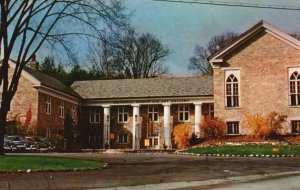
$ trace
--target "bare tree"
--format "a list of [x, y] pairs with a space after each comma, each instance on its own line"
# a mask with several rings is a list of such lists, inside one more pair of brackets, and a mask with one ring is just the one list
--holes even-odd
[[127, 29], [125, 32], [121, 31], [118, 35], [110, 36], [100, 41], [96, 46], [92, 46], [90, 50], [89, 60], [93, 67], [93, 69], [100, 73], [100, 76], [114, 78], [147, 78], [161, 76], [167, 73], [168, 69], [167, 67], [163, 65], [163, 62], [168, 55], [169, 54], [169, 50], [161, 44], [161, 42], [154, 36], [150, 34], [143, 34], [139, 35], [132, 29]]
[[[101, 36], [102, 31], [106, 28], [113, 29], [115, 25], [122, 25], [125, 17], [121, 0], [31, 0], [1, 0], [0, 3], [1, 26], [0, 31], [0, 43], [3, 54], [3, 58], [0, 67], [0, 92], [2, 92], [2, 99], [0, 111], [0, 153], [3, 153], [3, 146], [7, 113], [10, 109], [10, 103], [17, 89], [20, 77], [23, 69], [29, 61], [40, 48], [47, 43], [53, 46], [59, 45], [67, 50], [66, 42], [69, 36], [73, 36], [83, 35], [87, 37], [96, 37]], [[15, 63], [15, 67], [11, 78], [8, 77], [9, 60], [13, 59]]]
[[148, 78], [160, 76], [167, 74], [168, 70], [168, 67], [163, 65], [163, 62], [169, 54], [169, 49], [163, 46], [159, 40], [154, 36], [148, 33], [140, 35], [131, 30], [118, 42], [114, 57], [115, 67], [118, 75], [124, 78]]
[[233, 32], [227, 32], [220, 35], [215, 36], [212, 38], [210, 40], [206, 46], [202, 46], [196, 45], [195, 49], [194, 50], [194, 55], [190, 58], [189, 62], [188, 69], [192, 70], [196, 70], [199, 74], [204, 75], [211, 75], [213, 72], [213, 68], [212, 70], [211, 66], [208, 61], [208, 57], [212, 56], [213, 55], [221, 49], [223, 48], [233, 41], [238, 37], [238, 34], [237, 34]]

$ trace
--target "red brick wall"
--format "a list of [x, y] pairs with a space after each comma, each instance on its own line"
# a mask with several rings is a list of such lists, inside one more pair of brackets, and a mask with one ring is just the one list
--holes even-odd
[[[64, 118], [59, 117], [59, 108], [61, 101], [61, 99], [53, 96], [48, 95], [44, 93], [39, 92], [38, 95], [38, 135], [45, 136], [46, 136], [46, 132], [47, 128], [51, 128], [51, 134], [58, 134], [62, 132], [64, 128], [64, 121], [66, 114], [72, 109], [70, 108], [76, 104], [66, 101], [64, 101]], [[47, 114], [46, 111], [46, 101], [48, 96], [51, 97], [51, 114]], [[77, 118], [75, 118], [75, 120], [73, 124], [76, 125], [77, 123]], [[78, 110], [78, 105], [77, 108]]]

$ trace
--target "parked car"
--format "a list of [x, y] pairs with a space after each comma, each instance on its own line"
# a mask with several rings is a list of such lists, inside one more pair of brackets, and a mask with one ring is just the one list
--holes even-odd
[[27, 142], [20, 136], [18, 135], [14, 135], [12, 136], [8, 136], [6, 137], [7, 141], [12, 145], [10, 146], [15, 146], [17, 151], [25, 151], [28, 146], [29, 146]]
[[37, 136], [25, 136], [26, 141], [27, 141], [35, 145], [36, 145], [38, 151], [45, 152], [50, 151], [48, 150], [52, 150], [52, 146], [51, 148], [48, 143], [43, 141]]
[[43, 142], [47, 144], [49, 148], [49, 150], [54, 150], [55, 149], [55, 145], [50, 141], [46, 138], [44, 137], [37, 136], [38, 139]]
[[6, 139], [8, 138], [5, 138], [4, 141], [4, 143], [3, 147], [5, 152], [10, 152], [18, 150], [17, 149], [16, 145], [13, 143], [9, 143], [11, 142]]

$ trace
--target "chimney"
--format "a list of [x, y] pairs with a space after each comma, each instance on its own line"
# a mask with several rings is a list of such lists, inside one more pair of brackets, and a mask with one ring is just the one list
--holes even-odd
[[28, 67], [32, 69], [37, 70], [38, 62], [36, 60], [36, 55], [35, 54], [33, 55], [32, 56], [30, 60], [27, 64], [27, 68]]

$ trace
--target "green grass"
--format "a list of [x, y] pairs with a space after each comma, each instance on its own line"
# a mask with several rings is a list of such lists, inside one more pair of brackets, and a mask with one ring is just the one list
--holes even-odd
[[298, 145], [284, 145], [280, 146], [266, 145], [242, 145], [238, 146], [214, 146], [199, 148], [195, 148], [189, 149], [183, 152], [199, 154], [218, 154], [223, 155], [221, 154], [228, 155], [241, 155], [239, 156], [248, 155], [300, 155], [300, 146]]
[[47, 171], [70, 170], [74, 170], [95, 169], [99, 169], [104, 167], [104, 163], [96, 161], [67, 158], [52, 157], [46, 156], [31, 156], [15, 155], [17, 156], [3, 155], [5, 156], [0, 156], [0, 172], [9, 172], [26, 171], [31, 168], [31, 171]]

